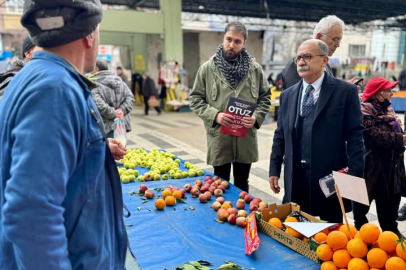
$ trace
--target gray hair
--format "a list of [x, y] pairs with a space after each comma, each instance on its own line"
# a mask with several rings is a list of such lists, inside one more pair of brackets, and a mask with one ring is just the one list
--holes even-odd
[[244, 38], [244, 40], [246, 40], [248, 36], [248, 31], [246, 27], [243, 23], [237, 22], [231, 22], [226, 25], [224, 33], [226, 34], [227, 32], [231, 30], [242, 34]]
[[96, 66], [99, 70], [100, 71], [108, 70], [108, 66], [106, 61], [99, 59], [97, 60], [96, 61]]
[[319, 53], [320, 55], [324, 55], [328, 56], [328, 47], [326, 43], [321, 40], [316, 39], [318, 40], [317, 41], [319, 49]]
[[315, 27], [313, 33], [313, 38], [317, 38], [316, 37], [318, 33], [322, 33], [326, 34], [330, 29], [336, 25], [339, 25], [344, 31], [345, 25], [345, 24], [341, 19], [334, 15], [328, 15], [320, 20]]

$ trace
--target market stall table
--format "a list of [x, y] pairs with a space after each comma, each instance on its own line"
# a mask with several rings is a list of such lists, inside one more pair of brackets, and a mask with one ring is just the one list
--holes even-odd
[[[157, 196], [162, 193], [154, 190], [155, 198], [144, 203], [139, 194], [130, 195], [131, 191], [138, 191], [138, 187], [142, 184], [146, 184], [149, 189], [160, 188], [166, 188], [169, 184], [181, 189], [187, 183], [192, 185], [197, 178], [203, 180], [206, 175], [214, 176], [205, 171], [205, 176], [189, 178], [154, 181], [139, 183], [122, 184], [124, 201], [131, 213], [130, 217], [125, 219], [131, 249], [139, 266], [145, 270], [173, 269], [189, 261], [203, 260], [211, 262], [214, 270], [226, 261], [231, 261], [246, 267], [252, 267], [258, 270], [273, 269], [281, 269], [288, 270], [292, 269], [313, 270], [320, 269], [320, 265], [299, 254], [274, 240], [260, 231], [259, 236], [261, 240], [259, 249], [249, 256], [245, 254], [245, 248], [244, 229], [227, 223], [219, 223], [214, 220], [218, 216], [210, 207], [215, 200], [214, 196], [206, 203], [200, 203], [197, 198], [193, 198], [187, 192], [186, 204], [178, 203], [174, 206], [166, 206], [164, 210], [156, 210], [154, 203]], [[231, 184], [223, 196], [227, 200], [231, 201], [235, 205], [241, 190]], [[141, 176], [149, 170], [137, 167]], [[191, 210], [188, 206], [193, 206], [196, 210]], [[185, 170], [182, 160], [181, 169]]]

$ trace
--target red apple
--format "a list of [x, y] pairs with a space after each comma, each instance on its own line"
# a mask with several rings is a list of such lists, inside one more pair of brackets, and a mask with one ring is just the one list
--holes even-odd
[[214, 191], [214, 195], [217, 197], [219, 197], [223, 195], [223, 191], [221, 189], [217, 189]]
[[212, 194], [208, 191], [207, 191], [203, 194], [206, 196], [207, 200], [211, 200]]
[[238, 211], [236, 208], [230, 207], [232, 208], [228, 208], [227, 211], [231, 214], [229, 215], [234, 214], [236, 215]]
[[240, 209], [244, 209], [245, 207], [245, 201], [242, 199], [238, 199], [236, 205], [237, 208]]
[[185, 184], [184, 187], [185, 191], [189, 193], [191, 191], [192, 187], [190, 184]]
[[143, 185], [140, 185], [139, 189], [139, 193], [145, 193], [146, 190], [148, 190], [147, 186], [145, 184], [141, 184]]
[[205, 194], [200, 194], [199, 197], [199, 201], [202, 203], [206, 203], [207, 202], [207, 198]]
[[205, 180], [205, 182], [211, 179], [211, 177], [210, 176], [206, 176], [204, 180]]
[[256, 211], [258, 210], [259, 206], [256, 204], [251, 202], [249, 209], [251, 212]]
[[259, 208], [262, 207], [267, 208], [268, 206], [268, 204], [266, 202], [262, 201], [258, 204]]
[[153, 191], [151, 190], [146, 190], [145, 193], [145, 197], [149, 199], [152, 199], [155, 195]]
[[226, 189], [230, 188], [229, 187], [229, 182], [224, 180], [224, 181], [221, 182], [221, 185], [225, 186]]
[[220, 178], [218, 176], [214, 176], [212, 179], [216, 181], [217, 180]]
[[212, 193], [213, 195], [214, 193], [214, 192], [216, 188], [217, 187], [211, 186], [210, 187], [208, 191]]
[[223, 204], [225, 200], [224, 199], [223, 197], [217, 197], [216, 200], [217, 201], [221, 204]]
[[153, 180], [153, 176], [149, 173], [145, 173], [144, 176], [144, 180], [147, 181], [152, 181]]
[[221, 189], [223, 192], [224, 193], [226, 189], [225, 186], [224, 187], [221, 183], [220, 185], [218, 185], [217, 189]]
[[197, 186], [201, 187], [203, 184], [201, 180], [199, 179], [195, 181], [194, 185]]
[[223, 221], [226, 221], [229, 215], [229, 214], [226, 209], [220, 208], [219, 210], [218, 208], [217, 214], [219, 219]]
[[230, 214], [227, 220], [228, 222], [229, 223], [234, 225], [235, 223], [236, 225], [237, 216], [234, 214]]
[[247, 194], [244, 198], [245, 202], [249, 204], [249, 202], [250, 204], [253, 199], [253, 197], [251, 195]]
[[193, 197], [197, 197], [200, 193], [199, 189], [196, 188], [192, 188], [191, 192], [190, 192], [192, 196]]
[[244, 199], [245, 196], [249, 194], [245, 191], [241, 191], [243, 192], [240, 192], [239, 197], [240, 199]]
[[245, 226], [246, 228], [247, 222], [247, 218], [245, 217], [237, 217], [236, 222], [237, 225], [244, 228]]
[[254, 199], [253, 199], [251, 203], [253, 202], [258, 205], [259, 205], [259, 204], [262, 200], [260, 198], [256, 198]]

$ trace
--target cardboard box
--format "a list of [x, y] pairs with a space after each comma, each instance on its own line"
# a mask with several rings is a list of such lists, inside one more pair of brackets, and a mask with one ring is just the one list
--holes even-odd
[[269, 236], [300, 254], [318, 263], [321, 263], [321, 261], [318, 257], [315, 250], [312, 249], [310, 244], [290, 235], [279, 229], [273, 226], [268, 223], [269, 219], [276, 217], [282, 220], [286, 218], [291, 212], [296, 211], [300, 212], [300, 214], [314, 222], [320, 222], [320, 220], [304, 212], [300, 211], [300, 206], [295, 203], [286, 203], [288, 204], [278, 205], [274, 204], [270, 205], [267, 209], [262, 210], [263, 219], [258, 223], [259, 230], [263, 232]]

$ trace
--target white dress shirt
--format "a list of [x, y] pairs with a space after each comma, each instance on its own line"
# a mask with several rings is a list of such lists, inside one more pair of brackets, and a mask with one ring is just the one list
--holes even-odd
[[[324, 71], [322, 75], [322, 76], [310, 85], [314, 86], [313, 87], [313, 91], [312, 89], [311, 93], [313, 96], [314, 105], [316, 103], [319, 97], [322, 84], [325, 75]], [[305, 93], [306, 89], [309, 84], [303, 80], [302, 89], [301, 99], [300, 108], [300, 114], [302, 117], [302, 106], [305, 95]]]

